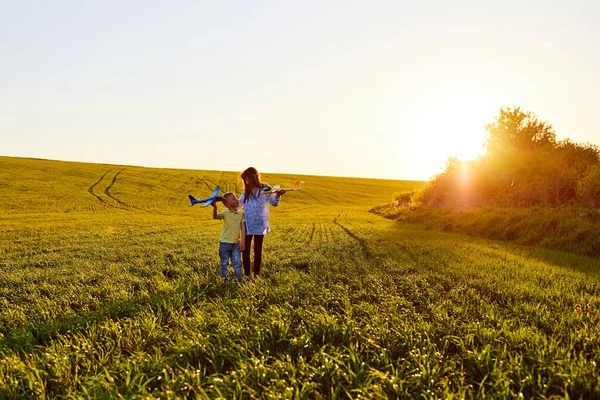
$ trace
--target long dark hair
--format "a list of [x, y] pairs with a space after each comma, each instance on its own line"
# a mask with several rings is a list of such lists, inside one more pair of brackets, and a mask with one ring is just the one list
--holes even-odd
[[[244, 192], [245, 194], [244, 199], [244, 203], [247, 202], [250, 197], [257, 198], [261, 191], [257, 191], [255, 194], [253, 189], [261, 187], [260, 175], [257, 170], [253, 167], [249, 167], [241, 173], [241, 177], [244, 182], [245, 187]], [[247, 185], [245, 179], [248, 179], [249, 183]]]

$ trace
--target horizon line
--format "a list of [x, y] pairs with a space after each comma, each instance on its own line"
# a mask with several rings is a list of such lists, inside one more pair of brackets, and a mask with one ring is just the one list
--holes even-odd
[[[89, 164], [118, 166], [154, 169], [185, 170], [196, 171], [230, 172], [238, 174], [242, 171], [228, 170], [206, 169], [200, 169], [171, 167], [149, 166], [145, 165], [127, 164], [89, 161], [73, 160], [47, 158], [28, 156], [20, 156], [4, 155], [0, 154], [0, 157], [9, 158], [58, 162], [63, 162]], [[361, 179], [366, 179], [386, 181], [417, 182], [428, 182], [432, 179], [423, 180], [415, 179], [400, 179], [386, 178], [368, 177], [354, 176], [332, 175], [325, 175], [287, 172], [278, 172], [267, 171], [263, 172], [260, 172], [260, 175], [289, 175], [298, 176], [330, 178]]]

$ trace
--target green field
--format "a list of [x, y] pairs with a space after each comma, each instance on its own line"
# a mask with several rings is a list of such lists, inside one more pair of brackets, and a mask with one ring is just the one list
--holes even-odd
[[291, 184], [296, 177], [304, 180], [303, 191], [285, 194], [279, 207], [270, 209], [273, 232], [265, 239], [263, 273], [258, 281], [241, 285], [220, 282], [217, 251], [220, 222], [211, 220], [211, 209], [190, 208], [186, 194], [207, 195], [218, 183], [224, 190], [242, 191], [237, 172], [160, 169], [0, 157], [0, 398], [390, 398], [600, 398], [600, 278], [600, 261], [594, 258], [427, 229], [423, 225], [390, 221], [368, 211], [374, 206], [389, 202], [395, 193], [422, 186], [419, 182], [263, 174], [265, 182]]

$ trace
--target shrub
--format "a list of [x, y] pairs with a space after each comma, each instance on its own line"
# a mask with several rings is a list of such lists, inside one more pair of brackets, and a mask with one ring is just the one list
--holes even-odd
[[595, 166], [589, 169], [587, 174], [580, 180], [577, 186], [577, 199], [581, 204], [593, 207], [600, 207], [600, 164], [596, 164]]

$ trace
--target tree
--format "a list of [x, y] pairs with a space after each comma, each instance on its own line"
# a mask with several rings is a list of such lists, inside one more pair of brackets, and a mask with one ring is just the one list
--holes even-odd
[[494, 204], [509, 207], [527, 207], [535, 205], [553, 206], [572, 204], [577, 200], [589, 205], [600, 206], [600, 192], [596, 188], [600, 186], [600, 172], [592, 168], [599, 164], [600, 154], [598, 147], [587, 144], [582, 145], [566, 140], [558, 142], [552, 127], [549, 123], [539, 120], [533, 113], [524, 111], [518, 108], [502, 108], [496, 118], [486, 126], [489, 136], [486, 144], [487, 154], [472, 162], [462, 162], [456, 159], [449, 159], [443, 172], [434, 178], [428, 187], [419, 193], [419, 200], [426, 206], [458, 207]]
[[489, 136], [486, 146], [489, 154], [502, 152], [511, 148], [528, 151], [534, 151], [541, 148], [552, 147], [556, 144], [556, 136], [551, 125], [538, 119], [533, 113], [523, 111], [518, 107], [509, 107], [507, 108], [501, 108], [499, 114], [494, 121], [486, 126]]
[[582, 204], [593, 207], [600, 207], [600, 164], [596, 164], [594, 167], [590, 168], [586, 175], [580, 180], [577, 186], [577, 200]]
[[551, 204], [558, 205], [560, 204], [571, 203], [575, 200], [578, 183], [590, 168], [598, 163], [598, 148], [592, 145], [586, 144], [576, 144], [567, 139], [558, 143], [555, 148], [546, 155], [546, 164], [545, 178]]

